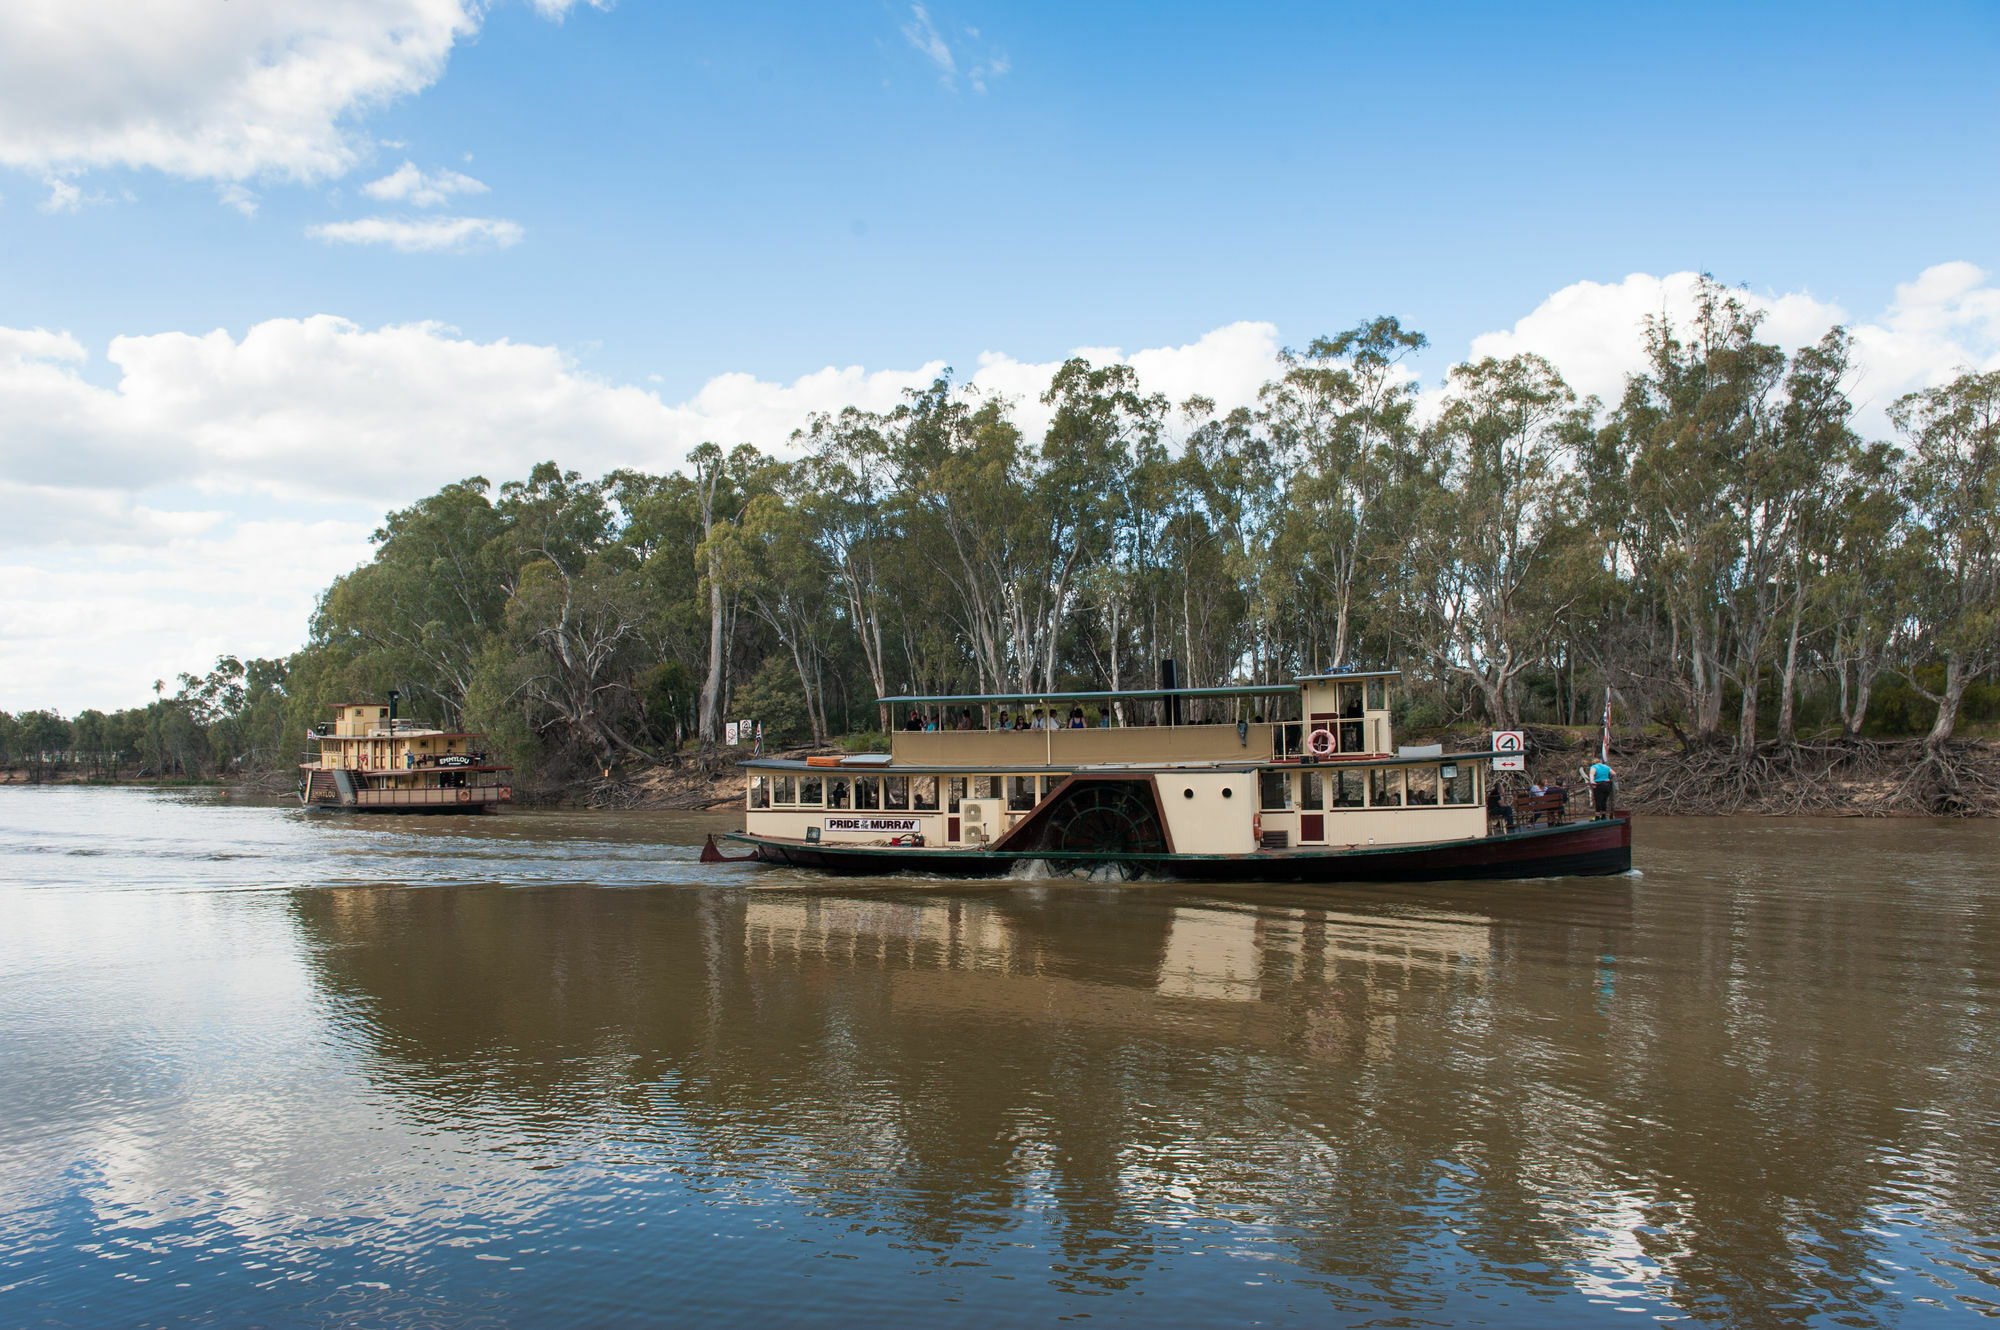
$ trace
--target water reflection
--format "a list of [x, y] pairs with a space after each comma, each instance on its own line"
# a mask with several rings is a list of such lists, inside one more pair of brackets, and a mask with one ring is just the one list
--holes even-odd
[[1519, 896], [1487, 913], [1411, 894], [1318, 905], [1297, 900], [1022, 886], [937, 893], [892, 884], [863, 892], [714, 890], [615, 897], [589, 892], [327, 890], [294, 896], [324, 986], [340, 996], [375, 1076], [418, 1118], [504, 1127], [520, 1147], [576, 1156], [579, 1129], [649, 1164], [687, 1170], [712, 1186], [776, 1186], [821, 1214], [881, 1227], [939, 1258], [988, 1263], [1030, 1217], [1049, 1229], [1054, 1286], [1069, 1293], [1126, 1290], [1201, 1253], [1280, 1248], [1320, 1304], [1353, 1313], [1442, 1314], [1473, 1288], [1523, 1309], [1559, 1297], [1744, 1323], [1883, 1312], [1885, 1290], [1913, 1260], [1944, 1277], [1959, 1309], [1991, 1295], [1975, 1238], [1994, 1211], [1993, 1122], [1966, 1098], [1968, 1083], [1992, 1090], [1989, 1015], [1918, 997], [1897, 984], [1921, 959], [1875, 950], [1887, 913], [1710, 900], [1637, 901], [1629, 888]]
[[1617, 1309], [1731, 1325], [1901, 1322], [1930, 1306], [1959, 1321], [1998, 1310], [2000, 893], [1984, 827], [1746, 822], [1647, 828], [1641, 880], [1340, 891], [888, 882], [841, 884], [693, 861], [700, 825], [554, 815], [447, 829], [316, 821], [283, 811], [81, 791], [0, 807], [0, 1323], [652, 1324], [665, 1306], [687, 1320], [1035, 1323], [1082, 1314], [1187, 1325], [1269, 1320], [1542, 1324]]

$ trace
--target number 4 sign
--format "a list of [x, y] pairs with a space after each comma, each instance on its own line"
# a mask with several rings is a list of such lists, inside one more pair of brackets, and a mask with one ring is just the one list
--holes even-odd
[[1496, 771], [1521, 771], [1525, 769], [1525, 734], [1520, 731], [1497, 731], [1492, 733], [1492, 749], [1495, 755], [1492, 761], [1492, 769]]

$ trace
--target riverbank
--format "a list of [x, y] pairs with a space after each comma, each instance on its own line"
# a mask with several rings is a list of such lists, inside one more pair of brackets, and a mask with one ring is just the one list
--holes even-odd
[[[1876, 817], [2000, 816], [2000, 744], [1983, 740], [1954, 743], [1935, 753], [1920, 740], [1812, 740], [1786, 746], [1766, 742], [1746, 756], [1727, 745], [1684, 750], [1672, 741], [1626, 739], [1613, 744], [1611, 763], [1619, 775], [1619, 804], [1645, 816], [1790, 815]], [[610, 774], [545, 792], [546, 801], [581, 807], [697, 810], [741, 804], [746, 782], [732, 755], [686, 760], [678, 768], [613, 768]], [[1597, 737], [1593, 731], [1529, 728], [1529, 765], [1519, 782], [1565, 783], [1582, 794], [1580, 774], [1597, 757]], [[1442, 743], [1449, 752], [1486, 747], [1488, 733], [1437, 732], [1411, 741]], [[838, 748], [801, 748], [772, 755], [793, 758], [846, 752]]]

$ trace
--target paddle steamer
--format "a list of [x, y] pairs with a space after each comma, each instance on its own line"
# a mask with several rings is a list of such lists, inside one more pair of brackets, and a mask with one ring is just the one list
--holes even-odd
[[402, 813], [478, 813], [512, 802], [511, 767], [492, 762], [482, 733], [446, 731], [396, 716], [398, 694], [391, 692], [388, 706], [371, 703], [344, 703], [333, 707], [333, 720], [307, 731], [317, 751], [306, 753], [299, 793], [304, 806], [335, 811]]
[[[1571, 820], [1564, 808], [1549, 809], [1533, 824], [1505, 830], [1487, 812], [1487, 787], [1498, 752], [1396, 746], [1390, 708], [1400, 670], [1354, 670], [1299, 677], [1289, 684], [1248, 687], [961, 696], [911, 696], [880, 699], [925, 727], [895, 732], [889, 755], [747, 760], [745, 830], [726, 835], [762, 861], [841, 872], [1000, 876], [1036, 864], [1076, 876], [1336, 882], [1618, 874], [1631, 869], [1631, 814]], [[1050, 728], [959, 728], [1013, 706], [1036, 708]], [[704, 859], [726, 858], [710, 840]]]

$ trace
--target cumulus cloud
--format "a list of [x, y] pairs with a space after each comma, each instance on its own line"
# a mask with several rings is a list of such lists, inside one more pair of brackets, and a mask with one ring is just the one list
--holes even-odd
[[331, 243], [386, 245], [404, 253], [439, 252], [460, 252], [476, 248], [508, 248], [519, 241], [525, 232], [519, 224], [503, 219], [434, 216], [414, 217], [377, 216], [307, 227], [307, 235]]
[[[241, 181], [262, 174], [307, 181], [345, 174], [369, 147], [354, 119], [370, 110], [421, 91], [440, 78], [454, 44], [476, 32], [487, 6], [484, 0], [265, 0], [225, 4], [210, 0], [31, 0], [0, 6], [0, 164], [47, 174], [113, 166], [155, 169], [186, 178]], [[543, 15], [560, 19], [575, 0], [534, 0]]]
[[484, 194], [489, 188], [476, 178], [448, 170], [425, 174], [411, 162], [406, 160], [394, 173], [361, 186], [362, 192], [371, 198], [394, 202], [406, 202], [421, 208], [442, 206], [454, 194]]
[[[1889, 309], [1875, 320], [1856, 322], [1840, 305], [1803, 292], [1781, 293], [1738, 292], [1741, 300], [1764, 315], [1759, 336], [1789, 350], [1815, 342], [1834, 324], [1846, 325], [1855, 337], [1855, 374], [1849, 390], [1859, 409], [1856, 428], [1872, 438], [1889, 435], [1885, 409], [1900, 394], [1945, 381], [1962, 368], [2000, 366], [2000, 290], [1989, 284], [1991, 274], [1969, 263], [1955, 262], [1928, 267], [1916, 280], [1899, 286]], [[1683, 272], [1661, 277], [1635, 273], [1616, 283], [1577, 282], [1554, 293], [1510, 328], [1481, 335], [1471, 345], [1471, 358], [1534, 352], [1556, 364], [1579, 394], [1593, 394], [1610, 405], [1621, 397], [1627, 376], [1644, 368], [1643, 319], [1663, 316], [1684, 326], [1693, 319], [1699, 274]]]

